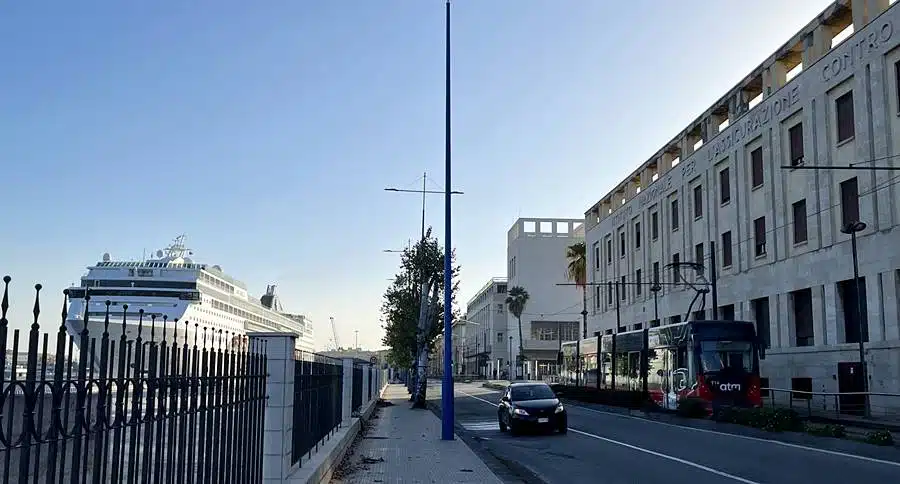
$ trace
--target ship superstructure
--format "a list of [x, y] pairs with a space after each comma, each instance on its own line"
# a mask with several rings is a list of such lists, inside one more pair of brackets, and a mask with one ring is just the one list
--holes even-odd
[[[69, 334], [76, 335], [83, 330], [86, 316], [90, 337], [99, 338], [103, 331], [108, 300], [110, 317], [109, 334], [111, 340], [118, 341], [124, 329], [127, 342], [135, 340], [140, 330], [142, 341], [172, 341], [176, 336], [180, 342], [193, 343], [195, 335], [199, 345], [204, 335], [210, 342], [230, 338], [243, 338], [249, 332], [288, 332], [298, 334], [296, 348], [306, 351], [313, 351], [313, 333], [311, 321], [303, 315], [285, 313], [275, 293], [275, 285], [269, 285], [264, 295], [257, 300], [249, 294], [245, 284], [223, 272], [220, 266], [197, 263], [190, 258], [192, 252], [186, 248], [182, 234], [168, 247], [155, 253], [156, 257], [141, 261], [114, 261], [107, 252], [99, 263], [89, 267], [79, 286], [69, 288], [69, 306], [66, 326]], [[85, 295], [91, 296], [85, 313]]]

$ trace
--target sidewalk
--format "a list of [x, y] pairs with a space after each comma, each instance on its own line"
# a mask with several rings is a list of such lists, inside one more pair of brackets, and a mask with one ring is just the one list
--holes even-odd
[[494, 475], [483, 461], [458, 438], [452, 441], [441, 441], [441, 421], [430, 410], [411, 410], [406, 389], [402, 384], [390, 384], [384, 392], [384, 400], [393, 404], [381, 407], [371, 421], [371, 426], [343, 465], [344, 475], [333, 479], [332, 483], [362, 484], [381, 483], [391, 484], [408, 483], [470, 483], [501, 484], [501, 480]]

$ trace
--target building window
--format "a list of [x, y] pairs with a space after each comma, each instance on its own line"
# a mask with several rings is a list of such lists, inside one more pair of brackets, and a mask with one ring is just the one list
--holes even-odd
[[612, 257], [613, 251], [612, 246], [612, 242], [611, 238], [607, 238], [606, 245], [607, 260], [607, 264], [611, 264], [612, 262]]
[[789, 141], [790, 161], [792, 166], [802, 165], [804, 156], [803, 133], [803, 127], [802, 123], [798, 123], [789, 129]]
[[763, 157], [762, 148], [757, 148], [751, 152], [751, 175], [752, 187], [755, 188], [763, 185], [764, 180]]
[[499, 343], [503, 343], [503, 334], [502, 332], [498, 332], [497, 335], [497, 342]]
[[755, 256], [762, 256], [766, 254], [766, 230], [765, 217], [761, 217], [754, 220], [754, 236]]
[[637, 268], [636, 273], [636, 283], [637, 283], [635, 291], [637, 295], [641, 295], [642, 293], [642, 270]]
[[837, 142], [841, 143], [854, 137], [855, 133], [855, 127], [853, 101], [853, 93], [850, 91], [835, 99], [837, 132]]
[[622, 275], [620, 279], [621, 288], [620, 293], [620, 299], [625, 302], [627, 293], [626, 288], [626, 276]]
[[812, 400], [812, 396], [813, 386], [811, 377], [793, 377], [791, 380], [791, 399]]
[[657, 240], [659, 235], [658, 212], [655, 211], [651, 213], [651, 234], [653, 241]]
[[797, 347], [814, 346], [813, 323], [812, 294], [811, 288], [807, 288], [791, 292], [790, 296], [794, 321], [796, 344]]
[[678, 230], [679, 226], [679, 209], [678, 200], [676, 199], [671, 201], [671, 217], [672, 231]]
[[840, 183], [841, 199], [842, 225], [860, 221], [859, 206], [859, 195], [857, 177], [852, 178]]
[[600, 260], [601, 256], [599, 243], [595, 243], [593, 248], [593, 252], [595, 265], [595, 269], [599, 269], [600, 267]]
[[722, 305], [720, 309], [721, 319], [724, 320], [733, 321], [735, 318], [735, 304]]
[[624, 231], [624, 230], [620, 232], [620, 257], [625, 257], [626, 253], [626, 235]]
[[595, 286], [594, 287], [594, 305], [596, 309], [599, 309], [601, 305], [601, 286], [597, 285]]
[[719, 172], [720, 199], [720, 203], [724, 205], [730, 201], [730, 184], [729, 169], [725, 168]]
[[[898, 106], [900, 106], [900, 61], [895, 63], [895, 85], [897, 97]], [[900, 111], [897, 112], [900, 113]]]
[[673, 267], [672, 265], [673, 282], [678, 283], [680, 280], [680, 269], [679, 265], [680, 261], [680, 253], [675, 253], [672, 257], [672, 261]]
[[732, 266], [732, 236], [731, 231], [725, 231], [721, 236], [722, 263], [722, 267], [725, 268]]
[[703, 243], [700, 243], [695, 245], [695, 262], [701, 264], [702, 266], [704, 259], [704, 247]]
[[793, 242], [796, 244], [807, 241], [808, 236], [807, 223], [807, 218], [806, 201], [803, 199], [792, 204], [793, 220]]
[[757, 334], [766, 348], [770, 347], [769, 308], [769, 297], [762, 297], [751, 301], [751, 307], [756, 324]]
[[[860, 277], [859, 288], [858, 292], [855, 280], [851, 279], [842, 281], [837, 284], [837, 290], [843, 316], [845, 343], [856, 343], [860, 342], [860, 337], [863, 342], [868, 342], [867, 307], [867, 292], [865, 277]], [[859, 318], [857, 315], [857, 301], [859, 301]]]
[[660, 281], [660, 264], [657, 260], [656, 262], [653, 262], [653, 280], [654, 284], [658, 284]]
[[703, 186], [699, 185], [693, 188], [693, 202], [694, 214], [695, 218], [700, 218], [703, 214], [703, 200], [702, 196], [703, 194], [702, 187]]
[[641, 245], [641, 229], [640, 222], [636, 222], [634, 226], [635, 247], [636, 249], [640, 249]]
[[608, 304], [612, 304], [613, 302], [613, 283], [611, 282], [607, 282], [607, 298]]

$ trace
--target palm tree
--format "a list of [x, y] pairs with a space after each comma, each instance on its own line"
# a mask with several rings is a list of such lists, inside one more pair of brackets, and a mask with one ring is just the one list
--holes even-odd
[[519, 337], [520, 342], [519, 353], [522, 357], [524, 363], [523, 346], [523, 339], [521, 317], [527, 304], [529, 297], [528, 293], [522, 286], [513, 286], [508, 291], [508, 295], [505, 302], [513, 316], [517, 318], [518, 323]]
[[[587, 338], [587, 319], [586, 270], [586, 243], [583, 241], [571, 245], [566, 248], [566, 258], [568, 262], [566, 271], [567, 279], [571, 281], [575, 282], [577, 288], [581, 289], [583, 297], [583, 308], [582, 312], [583, 328], [583, 338]], [[580, 354], [576, 354], [576, 385], [578, 385], [581, 371], [581, 359]], [[580, 351], [580, 345], [575, 348]]]
[[566, 248], [567, 270], [567, 276], [568, 280], [575, 282], [576, 286], [582, 290], [583, 296], [583, 337], [587, 338], [586, 309], [587, 302], [586, 287], [586, 243], [583, 241], [571, 245]]

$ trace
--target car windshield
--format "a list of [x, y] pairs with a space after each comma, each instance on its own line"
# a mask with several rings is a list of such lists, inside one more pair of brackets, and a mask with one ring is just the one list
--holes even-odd
[[548, 385], [525, 385], [521, 386], [513, 386], [511, 389], [511, 401], [522, 401], [548, 399], [556, 398], [554, 393]]
[[700, 356], [703, 372], [714, 372], [726, 370], [741, 370], [749, 372], [752, 371], [752, 346], [750, 342], [742, 341], [701, 341], [701, 354]]

